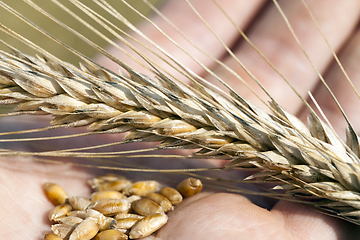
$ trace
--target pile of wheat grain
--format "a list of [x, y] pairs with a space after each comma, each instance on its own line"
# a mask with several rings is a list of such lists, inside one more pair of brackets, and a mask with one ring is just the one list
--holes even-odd
[[97, 240], [118, 239], [139, 239], [149, 236], [166, 224], [168, 218], [166, 214], [174, 209], [174, 206], [182, 202], [183, 198], [192, 196], [202, 190], [202, 184], [200, 180], [192, 178], [185, 179], [178, 184], [177, 189], [162, 186], [159, 182], [151, 180], [139, 181], [134, 183], [120, 175], [110, 174], [96, 177], [88, 181], [89, 184], [94, 191], [89, 198], [74, 196], [69, 197], [65, 190], [57, 184], [48, 182], [44, 184], [44, 190], [49, 200], [56, 206], [49, 213], [49, 219], [53, 224], [51, 227], [52, 233], [45, 234], [45, 239], [50, 240], [58, 240], [62, 239], [77, 240], [93, 239]]

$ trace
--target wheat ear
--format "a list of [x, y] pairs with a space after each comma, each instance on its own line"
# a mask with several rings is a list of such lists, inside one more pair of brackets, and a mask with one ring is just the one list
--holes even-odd
[[[171, 79], [156, 66], [151, 65], [156, 77], [156, 81], [134, 70], [119, 60], [115, 60], [128, 72], [122, 75], [110, 71], [82, 56], [84, 61], [79, 68], [60, 60], [3, 26], [3, 30], [40, 51], [41, 56], [31, 57], [20, 52], [5, 43], [12, 49], [12, 53], [1, 52], [0, 58], [0, 90], [1, 104], [17, 104], [14, 112], [2, 115], [7, 116], [25, 114], [50, 114], [54, 116], [50, 127], [41, 130], [65, 127], [87, 127], [91, 134], [97, 134], [129, 132], [119, 144], [144, 141], [161, 142], [156, 148], [148, 150], [187, 148], [200, 150], [185, 158], [205, 158], [229, 160], [228, 164], [220, 169], [252, 169], [260, 171], [248, 177], [244, 181], [255, 183], [268, 182], [279, 183], [272, 191], [271, 196], [305, 203], [313, 206], [329, 214], [360, 225], [360, 186], [359, 147], [358, 138], [351, 128], [348, 132], [348, 140], [346, 145], [312, 110], [309, 120], [309, 129], [298, 119], [284, 110], [273, 100], [270, 104], [271, 114], [257, 108], [233, 91], [229, 96], [218, 91], [179, 65], [179, 67], [192, 82], [192, 86]], [[75, 157], [126, 157], [127, 152], [117, 153], [86, 153], [72, 149], [41, 152], [1, 151], [0, 155]], [[25, 141], [31, 139], [6, 139], [5, 141]], [[44, 137], [31, 140], [44, 140]]]

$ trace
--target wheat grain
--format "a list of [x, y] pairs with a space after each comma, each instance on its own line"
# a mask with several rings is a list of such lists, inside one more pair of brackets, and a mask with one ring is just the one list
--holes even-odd
[[169, 199], [162, 195], [157, 193], [151, 192], [153, 193], [148, 193], [145, 197], [145, 198], [149, 199], [157, 204], [162, 208], [165, 213], [171, 210], [173, 210], [173, 207]]
[[72, 196], [67, 199], [67, 200], [72, 207], [72, 209], [82, 211], [86, 210], [91, 203], [92, 203], [89, 199], [81, 197], [76, 196]]
[[[26, 55], [9, 46], [12, 50], [12, 54], [2, 51], [0, 57], [1, 88], [0, 95], [2, 104], [19, 104], [10, 115], [31, 114], [50, 114], [54, 116], [51, 122], [53, 128], [86, 127], [90, 132], [83, 135], [129, 132], [119, 144], [145, 141], [160, 142], [156, 147], [141, 151], [186, 148], [199, 150], [187, 158], [207, 158], [229, 160], [228, 164], [221, 169], [248, 169], [261, 171], [246, 178], [247, 182], [274, 182], [278, 184], [271, 194], [266, 194], [278, 198], [299, 201], [313, 206], [330, 214], [360, 225], [360, 208], [359, 147], [358, 138], [350, 124], [346, 145], [337, 135], [332, 128], [325, 124], [312, 110], [308, 120], [309, 129], [298, 119], [285, 111], [273, 98], [270, 104], [271, 114], [256, 107], [230, 89], [231, 96], [226, 95], [180, 65], [180, 69], [192, 82], [192, 86], [180, 81], [172, 80], [166, 72], [156, 65], [152, 65], [156, 80], [140, 73], [119, 60], [106, 54], [126, 70], [126, 74], [121, 75], [99, 66], [82, 56], [84, 61], [79, 68], [60, 60], [29, 42], [27, 44], [39, 50], [42, 55], [34, 57]], [[107, 152], [91, 153], [81, 152], [87, 148], [37, 152], [9, 151], [0, 152], [1, 156], [83, 157], [102, 158], [129, 157], [128, 152]], [[29, 138], [27, 139], [13, 139], [5, 141], [37, 141], [51, 138]], [[17, 38], [28, 41], [3, 27], [3, 29]], [[148, 61], [153, 64], [145, 55], [140, 55]], [[113, 215], [117, 212], [105, 213]], [[62, 137], [52, 137], [57, 140]]]
[[126, 199], [110, 199], [112, 200], [106, 199], [101, 199], [103, 200], [99, 200], [92, 205], [91, 204], [90, 208], [95, 210], [107, 216], [111, 216], [121, 212], [122, 213], [127, 213], [130, 209], [131, 206], [130, 205], [129, 201]]
[[183, 199], [182, 195], [176, 189], [169, 187], [165, 187], [160, 190], [160, 193], [166, 197], [170, 200], [171, 204], [176, 205], [180, 203]]
[[132, 239], [143, 238], [148, 236], [155, 232], [157, 230], [161, 228], [167, 221], [168, 217], [163, 213], [158, 213], [146, 217], [138, 221], [132, 228], [129, 234], [129, 238]]
[[128, 230], [131, 229], [136, 222], [140, 220], [137, 218], [124, 218], [122, 219], [117, 219], [115, 223], [109, 228], [114, 229], [124, 229]]
[[[92, 202], [94, 202], [98, 200], [108, 198], [121, 199], [125, 198], [125, 195], [117, 191], [98, 191], [93, 193], [90, 198]], [[121, 191], [120, 189], [119, 191]]]
[[84, 240], [91, 239], [94, 237], [95, 237], [99, 230], [99, 226], [96, 220], [90, 217], [85, 219], [80, 223], [79, 223], [71, 233], [69, 237], [69, 240]]
[[131, 185], [127, 188], [123, 190], [123, 193], [126, 195], [133, 195], [144, 196], [151, 192], [155, 192], [159, 190], [160, 189], [160, 185], [157, 181], [153, 181], [149, 180], [147, 181], [142, 181], [136, 182]]
[[61, 224], [55, 224], [51, 226], [51, 231], [56, 235], [63, 239], [66, 238], [68, 238], [72, 231], [76, 228], [77, 224], [73, 224], [69, 223], [64, 224], [60, 223]]
[[45, 240], [62, 240], [62, 238], [52, 233], [49, 233], [45, 235]]
[[130, 218], [134, 218], [141, 219], [144, 217], [136, 214], [128, 213], [120, 213], [118, 214], [114, 217], [117, 221], [117, 219]]
[[[63, 216], [65, 217], [61, 217], [57, 219], [56, 218], [56, 223], [65, 224], [71, 225], [78, 224], [83, 221], [83, 219], [79, 217], [73, 216]], [[68, 214], [72, 214], [70, 211]]]
[[53, 183], [45, 183], [43, 186], [45, 193], [48, 199], [55, 205], [64, 204], [67, 198], [68, 198], [68, 194], [66, 193], [64, 189], [57, 184]]
[[[127, 239], [128, 234], [130, 238], [135, 239], [148, 236], [163, 226], [167, 220], [167, 215], [163, 212], [168, 212], [174, 209], [169, 199], [162, 195], [157, 193], [152, 192], [143, 198], [137, 195], [132, 195], [127, 197], [123, 194], [121, 199], [111, 198], [112, 194], [106, 194], [107, 198], [102, 198], [96, 201], [92, 204], [89, 198], [71, 196], [67, 198], [65, 203], [55, 206], [49, 213], [49, 219], [53, 224], [51, 229], [55, 235], [65, 239], [77, 239], [90, 240], [96, 235], [102, 238], [106, 236], [116, 236]], [[90, 186], [100, 182], [101, 184], [115, 182], [120, 180], [127, 180], [123, 177], [110, 175], [105, 175], [89, 180], [88, 182]], [[154, 181], [140, 181], [134, 184], [136, 186], [144, 186], [151, 187], [154, 185]], [[44, 188], [48, 189], [49, 184], [44, 184]], [[59, 190], [60, 185], [50, 184], [56, 186]], [[138, 214], [127, 213], [131, 211]], [[201, 181], [195, 178], [194, 181]], [[115, 231], [108, 231], [106, 230], [117, 230]], [[127, 192], [127, 189], [122, 190]], [[106, 233], [99, 234], [105, 231]], [[155, 200], [154, 202], [150, 198]]]
[[158, 204], [151, 200], [147, 198], [143, 198], [132, 202], [132, 208], [135, 212], [139, 214], [139, 215], [148, 216], [158, 213], [164, 213], [164, 209]]
[[107, 230], [100, 232], [95, 236], [94, 240], [107, 240], [111, 239], [122, 240], [127, 240], [128, 238], [129, 237], [125, 234], [115, 229], [110, 229], [108, 230]]
[[188, 178], [186, 179], [185, 179], [181, 182], [178, 184], [177, 189], [181, 194], [181, 195], [185, 197], [189, 197], [195, 194], [200, 192], [203, 188], [202, 182], [198, 179], [192, 178]]
[[96, 235], [94, 239], [97, 240], [117, 239], [120, 240], [127, 240], [128, 238], [128, 236], [127, 235], [120, 232], [120, 231], [113, 229], [109, 229], [111, 230], [108, 230], [101, 232]]
[[70, 212], [72, 209], [71, 205], [67, 204], [62, 204], [58, 205], [49, 212], [49, 220], [53, 222], [57, 221], [58, 218], [61, 218], [66, 216], [68, 212]]

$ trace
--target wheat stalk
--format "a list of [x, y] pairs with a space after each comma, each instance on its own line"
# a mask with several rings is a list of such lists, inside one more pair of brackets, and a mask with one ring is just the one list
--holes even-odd
[[[78, 67], [62, 61], [1, 24], [1, 29], [11, 35], [37, 50], [41, 55], [34, 57], [22, 53], [3, 41], [13, 52], [1, 51], [0, 60], [0, 104], [16, 104], [14, 111], [1, 116], [51, 114], [53, 118], [50, 127], [20, 132], [20, 133], [43, 131], [58, 128], [87, 127], [88, 133], [37, 138], [3, 139], [2, 142], [34, 141], [75, 137], [97, 134], [112, 134], [128, 132], [122, 141], [112, 143], [113, 145], [144, 141], [159, 142], [156, 147], [135, 151], [87, 153], [83, 151], [91, 148], [68, 149], [48, 151], [18, 151], [2, 149], [0, 156], [28, 156], [98, 158], [134, 157], [133, 153], [158, 150], [177, 149], [198, 149], [195, 153], [181, 157], [195, 159], [216, 159], [229, 161], [224, 167], [176, 170], [142, 169], [124, 169], [129, 170], [164, 172], [185, 172], [244, 169], [259, 171], [243, 180], [250, 183], [277, 183], [274, 188], [262, 194], [278, 198], [301, 202], [313, 206], [326, 213], [360, 225], [360, 185], [359, 146], [358, 137], [349, 124], [346, 144], [338, 137], [334, 130], [322, 121], [310, 107], [309, 129], [298, 119], [284, 110], [275, 100], [271, 99], [269, 106], [271, 113], [261, 110], [250, 103], [224, 83], [230, 92], [230, 96], [205, 81], [169, 56], [170, 60], [166, 60], [191, 81], [191, 85], [179, 80], [173, 80], [170, 74], [163, 69], [129, 43], [125, 43], [149, 63], [156, 80], [140, 73], [88, 40], [85, 40], [125, 69], [126, 73], [118, 74], [99, 65], [80, 54], [75, 53], [85, 61]], [[73, 1], [90, 16], [94, 13], [78, 2]], [[94, 14], [93, 18], [107, 26], [112, 25]], [[111, 13], [118, 14], [103, 2], [100, 2]], [[237, 187], [226, 185], [228, 190], [238, 191]], [[178, 157], [166, 154], [152, 156], [165, 157]], [[6, 132], [0, 135], [11, 135], [19, 132]], [[111, 144], [90, 147], [97, 149]], [[214, 187], [224, 185], [212, 182]], [[135, 27], [128, 23], [131, 28], [136, 31]], [[31, 1], [26, 2], [36, 7]], [[1, 5], [11, 11], [5, 4]]]

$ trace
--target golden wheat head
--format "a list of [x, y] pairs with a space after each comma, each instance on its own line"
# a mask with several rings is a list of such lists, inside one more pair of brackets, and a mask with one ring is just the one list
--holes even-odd
[[[76, 35], [119, 66], [124, 72], [118, 73], [98, 64], [45, 32], [4, 3], [0, 4], [4, 8], [31, 26], [77, 55], [82, 61], [79, 67], [63, 61], [4, 25], [0, 25], [2, 31], [38, 51], [38, 55], [31, 56], [21, 52], [7, 42], [1, 40], [11, 51], [0, 51], [0, 104], [14, 106], [10, 112], [0, 115], [8, 118], [19, 115], [52, 115], [50, 126], [17, 131], [0, 133], [5, 138], [0, 140], [4, 143], [31, 142], [76, 138], [97, 135], [126, 133], [123, 139], [111, 143], [75, 148], [30, 151], [1, 149], [0, 155], [5, 157], [16, 156], [31, 156], [38, 161], [58, 163], [69, 157], [87, 159], [94, 164], [70, 162], [74, 165], [129, 171], [187, 173], [205, 179], [208, 186], [229, 191], [251, 193], [308, 204], [323, 212], [360, 225], [360, 158], [359, 138], [339, 105], [347, 123], [346, 144], [337, 134], [325, 117], [320, 115], [294, 90], [309, 111], [308, 127], [281, 106], [220, 38], [217, 39], [230, 56], [236, 58], [237, 65], [269, 95], [269, 104], [264, 100], [270, 111], [260, 109], [241, 96], [227, 83], [189, 53], [184, 50], [208, 74], [209, 78], [218, 80], [215, 86], [176, 60], [166, 51], [149, 39], [106, 1], [94, 1], [110, 16], [119, 20], [156, 48], [146, 46], [118, 28], [115, 24], [83, 3], [75, 0], [70, 1], [90, 18], [95, 21], [134, 52], [143, 60], [138, 62], [146, 67], [146, 75], [110, 53], [79, 33], [71, 29], [31, 1], [25, 0], [28, 4]], [[192, 159], [210, 159], [225, 160], [226, 164], [219, 167], [178, 169], [153, 169], [142, 166], [132, 167], [121, 166], [121, 159], [137, 157], [179, 158]], [[200, 174], [203, 171], [223, 171], [240, 169], [256, 171], [244, 179], [222, 179]], [[80, 133], [38, 137], [18, 137], [14, 134], [34, 133], [82, 126], [86, 130]], [[156, 142], [151, 147], [132, 151], [99, 151], [103, 148], [113, 145], [121, 145], [137, 142]], [[230, 182], [245, 182], [250, 184], [273, 183], [272, 187], [259, 193], [241, 189]], [[241, 30], [237, 29], [252, 49], [256, 50], [270, 67], [277, 69]], [[113, 41], [79, 17], [80, 21], [96, 35], [117, 46]], [[244, 80], [224, 63], [203, 52], [208, 57], [238, 79]], [[188, 149], [183, 155], [165, 154], [163, 150]], [[59, 2], [53, 1], [60, 8], [77, 18], [78, 16]], [[111, 159], [115, 158], [117, 163], [113, 167], [109, 161], [102, 163], [95, 159]], [[291, 32], [292, 28], [285, 15], [281, 15]], [[305, 51], [294, 32], [293, 36], [300, 46], [300, 50]], [[148, 54], [160, 58], [162, 62], [151, 59]], [[174, 69], [170, 71], [162, 66], [166, 63]], [[279, 4], [275, 1], [274, 6], [283, 14]], [[294, 87], [281, 75], [290, 87]], [[312, 65], [311, 57], [305, 56]], [[314, 67], [319, 76], [323, 80], [318, 70]], [[171, 38], [160, 30], [166, 38]], [[153, 154], [142, 153], [160, 151]]]

